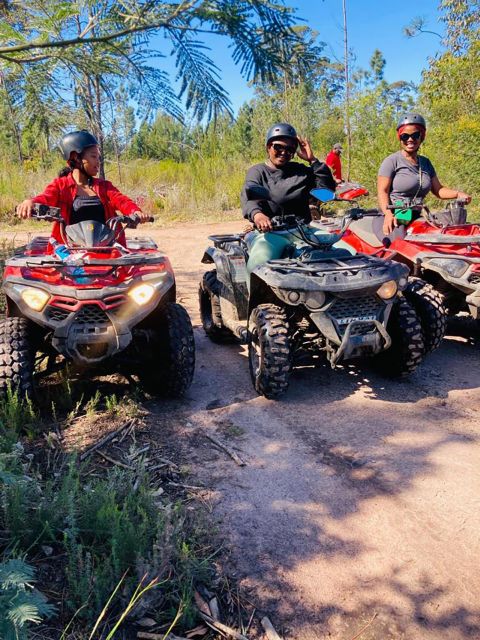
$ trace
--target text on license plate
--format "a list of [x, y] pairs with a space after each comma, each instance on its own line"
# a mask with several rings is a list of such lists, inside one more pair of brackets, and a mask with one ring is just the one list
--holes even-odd
[[356, 321], [372, 321], [376, 320], [376, 315], [365, 315], [363, 316], [349, 317], [338, 319], [338, 323], [342, 325], [345, 324], [349, 324]]

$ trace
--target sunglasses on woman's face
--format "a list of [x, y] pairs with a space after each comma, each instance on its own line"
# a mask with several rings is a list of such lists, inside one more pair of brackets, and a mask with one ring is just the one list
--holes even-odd
[[293, 147], [277, 143], [273, 143], [271, 146], [276, 154], [279, 155], [283, 154], [294, 155], [296, 151], [296, 147]]
[[422, 135], [420, 131], [416, 131], [412, 133], [403, 133], [399, 136], [401, 141], [405, 143], [406, 142], [411, 138], [412, 140], [416, 141], [420, 140], [420, 139]]

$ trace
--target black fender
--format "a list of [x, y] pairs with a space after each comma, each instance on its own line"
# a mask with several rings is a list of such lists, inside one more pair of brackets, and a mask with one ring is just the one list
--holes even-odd
[[204, 252], [201, 262], [204, 264], [210, 264], [215, 263], [215, 259], [214, 254], [216, 253], [216, 249], [213, 247], [208, 247]]

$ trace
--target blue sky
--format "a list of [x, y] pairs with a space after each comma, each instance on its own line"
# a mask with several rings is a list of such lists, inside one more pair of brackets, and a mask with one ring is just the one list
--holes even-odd
[[[414, 38], [407, 39], [402, 32], [403, 27], [415, 17], [419, 16], [425, 18], [429, 29], [442, 33], [443, 25], [439, 21], [438, 0], [418, 0], [414, 3], [403, 0], [347, 0], [349, 39], [349, 45], [356, 55], [356, 65], [367, 68], [373, 51], [377, 48], [381, 50], [386, 60], [385, 77], [390, 82], [401, 80], [419, 82], [422, 69], [426, 67], [428, 58], [435, 55], [441, 46], [438, 37], [428, 34], [422, 34]], [[325, 52], [331, 58], [343, 59], [342, 0], [287, 0], [287, 4], [297, 8], [299, 16], [305, 19], [305, 24], [319, 32], [319, 40], [328, 43]], [[253, 93], [231, 60], [227, 43], [224, 39], [215, 36], [208, 39], [208, 44], [212, 49], [211, 56], [220, 68], [223, 85], [229, 93], [235, 112]]]

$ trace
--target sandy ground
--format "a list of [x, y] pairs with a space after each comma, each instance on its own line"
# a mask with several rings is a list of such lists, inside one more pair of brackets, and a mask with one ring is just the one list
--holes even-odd
[[[269, 615], [278, 631], [290, 640], [390, 640], [480, 639], [480, 579], [477, 566], [480, 549], [480, 455], [479, 440], [480, 363], [477, 346], [450, 335], [408, 381], [390, 382], [352, 366], [333, 371], [328, 367], [296, 370], [287, 396], [279, 402], [257, 397], [250, 382], [245, 349], [237, 345], [215, 345], [207, 340], [198, 324], [197, 284], [205, 266], [200, 263], [209, 233], [240, 231], [243, 222], [192, 225], [149, 231], [172, 261], [177, 277], [179, 298], [190, 312], [196, 328], [197, 366], [194, 383], [182, 402], [153, 403], [151, 425], [160, 430], [167, 412], [181, 441], [190, 443], [191, 472], [212, 489], [209, 506], [229, 552], [227, 567]], [[199, 436], [199, 429], [224, 438], [248, 464], [242, 468]]]

